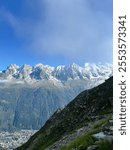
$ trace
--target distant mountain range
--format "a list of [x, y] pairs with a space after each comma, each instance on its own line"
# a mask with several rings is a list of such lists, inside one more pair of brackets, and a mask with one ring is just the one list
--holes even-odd
[[39, 129], [54, 112], [59, 108], [63, 108], [77, 95], [84, 90], [92, 88], [102, 83], [112, 75], [113, 70], [111, 64], [94, 64], [86, 63], [84, 67], [74, 64], [66, 66], [61, 66], [53, 67], [46, 65], [38, 64], [34, 66], [24, 65], [21, 67], [16, 66], [18, 65], [13, 64], [7, 67], [7, 69], [0, 72], [0, 130], [6, 130], [11, 131], [17, 129]]
[[60, 82], [71, 80], [84, 79], [101, 78], [105, 77], [106, 78], [110, 77], [112, 74], [112, 65], [110, 64], [93, 64], [87, 63], [82, 67], [74, 63], [72, 65], [64, 66], [51, 67], [51, 66], [40, 64], [38, 64], [34, 66], [26, 65], [22, 65], [24, 66], [20, 67], [15, 64], [11, 64], [11, 65], [7, 67], [7, 69], [0, 72], [0, 82], [8, 81], [13, 80], [23, 80], [29, 82], [34, 81], [45, 80], [62, 81]]
[[113, 78], [111, 77], [102, 84], [94, 88], [84, 91], [81, 93], [71, 102], [62, 110], [57, 110], [50, 118], [40, 130], [29, 139], [29, 141], [22, 146], [16, 149], [19, 150], [112, 150], [113, 148], [112, 144], [113, 136], [113, 121], [112, 117], [113, 107]]

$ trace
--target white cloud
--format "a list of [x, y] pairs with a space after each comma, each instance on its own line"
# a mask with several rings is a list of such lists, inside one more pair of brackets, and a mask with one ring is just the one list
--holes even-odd
[[[63, 56], [68, 59], [82, 59], [85, 61], [94, 58], [98, 60], [99, 58], [102, 59], [101, 56], [108, 61], [110, 56], [106, 55], [108, 53], [112, 54], [112, 42], [111, 38], [112, 26], [111, 28], [112, 23], [112, 19], [108, 15], [103, 12], [98, 10], [94, 10], [89, 1], [83, 0], [44, 0], [38, 1], [34, 0], [30, 1], [26, 0], [25, 7], [30, 11], [25, 18], [19, 18], [11, 13], [4, 10], [3, 16], [8, 22], [19, 36], [21, 35], [24, 39], [28, 40], [30, 46], [35, 52], [43, 55], [47, 54], [48, 55], [59, 55]], [[35, 19], [31, 16], [31, 11], [36, 17]]]

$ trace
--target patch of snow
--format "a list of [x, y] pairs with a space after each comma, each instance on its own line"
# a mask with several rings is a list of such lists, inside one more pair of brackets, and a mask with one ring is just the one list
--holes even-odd
[[99, 139], [103, 139], [107, 136], [102, 132], [99, 132], [99, 133], [92, 135], [96, 138]]

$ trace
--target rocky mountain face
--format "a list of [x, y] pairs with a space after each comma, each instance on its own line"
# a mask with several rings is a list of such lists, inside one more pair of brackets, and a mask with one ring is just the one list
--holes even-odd
[[92, 88], [98, 85], [103, 82], [112, 75], [112, 66], [108, 64], [103, 65], [99, 64], [98, 65], [94, 64], [90, 64], [86, 63], [84, 67], [81, 67], [75, 64], [64, 66], [51, 67], [51, 66], [40, 64], [34, 66], [24, 65], [21, 68], [16, 65], [11, 65], [5, 70], [0, 72], [0, 130], [6, 130], [11, 131], [17, 129], [39, 129], [54, 112], [59, 108], [63, 108], [77, 95], [83, 90]]
[[111, 77], [102, 84], [94, 88], [84, 91], [80, 94], [62, 110], [60, 109], [56, 111], [39, 131], [31, 137], [29, 141], [22, 146], [16, 149], [17, 150], [73, 150], [112, 150], [112, 142], [113, 128], [112, 130], [113, 123], [112, 119], [113, 105], [113, 78]]

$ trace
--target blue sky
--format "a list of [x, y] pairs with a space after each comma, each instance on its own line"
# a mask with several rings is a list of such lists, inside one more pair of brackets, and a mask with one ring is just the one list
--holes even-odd
[[100, 62], [105, 63], [105, 62], [112, 63], [112, 0], [48, 0], [0, 0], [0, 70], [5, 69], [7, 65], [14, 63], [20, 65], [24, 64], [28, 64], [33, 65], [39, 63], [48, 64], [54, 66], [62, 64], [70, 64], [74, 62], [82, 65], [86, 62], [90, 62], [96, 63]]

